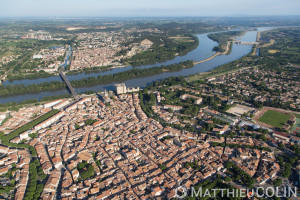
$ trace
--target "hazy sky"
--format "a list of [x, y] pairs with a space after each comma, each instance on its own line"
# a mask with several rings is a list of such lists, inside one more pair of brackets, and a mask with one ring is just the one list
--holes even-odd
[[300, 15], [300, 0], [0, 0], [0, 17], [73, 17], [77, 16], [88, 17], [98, 17], [113, 16], [117, 17], [126, 16], [227, 16], [240, 14], [247, 15]]

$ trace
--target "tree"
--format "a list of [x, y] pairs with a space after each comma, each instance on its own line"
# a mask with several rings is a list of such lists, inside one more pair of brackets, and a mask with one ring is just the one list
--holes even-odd
[[278, 178], [274, 180], [273, 183], [275, 187], [277, 187], [281, 185], [282, 184], [282, 180]]
[[85, 161], [78, 163], [77, 168], [80, 174], [81, 179], [84, 180], [85, 180], [94, 176], [94, 174], [95, 174], [93, 165], [90, 164]]
[[81, 129], [81, 126], [76, 123], [75, 126], [76, 131], [77, 130]]
[[284, 149], [285, 147], [283, 143], [280, 143], [278, 144], [279, 148]]
[[29, 134], [28, 136], [33, 139], [34, 138], [35, 138], [39, 135], [36, 133], [31, 133], [33, 134]]
[[227, 170], [228, 169], [233, 167], [234, 163], [232, 162], [227, 162], [226, 165]]
[[289, 157], [289, 161], [293, 166], [295, 163], [298, 159], [299, 158], [295, 156], [293, 157]]
[[290, 176], [291, 172], [291, 164], [290, 163], [286, 163], [284, 167], [284, 169], [282, 173], [284, 178], [288, 178]]
[[168, 168], [165, 166], [167, 165], [162, 164], [158, 166], [160, 167], [159, 168], [163, 171]]
[[154, 104], [156, 102], [156, 98], [155, 94], [151, 92], [149, 95], [149, 101]]
[[280, 166], [283, 166], [284, 162], [283, 164], [283, 157], [279, 156], [278, 156], [277, 160], [278, 160]]
[[264, 141], [266, 141], [267, 140], [265, 135], [261, 134], [262, 135], [258, 135], [258, 139], [260, 139]]
[[100, 139], [99, 135], [96, 135], [95, 137], [95, 141], [99, 141]]
[[85, 161], [78, 163], [77, 168], [79, 170], [83, 169], [83, 167], [84, 169], [87, 164], [87, 162]]
[[225, 179], [226, 182], [231, 182], [233, 180], [228, 176], [226, 176]]
[[258, 189], [258, 194], [261, 195], [264, 193], [263, 189], [261, 188]]
[[84, 121], [85, 125], [86, 126], [91, 125], [96, 121], [98, 120], [90, 119], [88, 119]]
[[84, 180], [88, 179], [89, 178], [93, 177], [95, 172], [94, 173], [94, 169], [93, 165], [89, 164], [88, 164], [86, 168], [86, 170], [81, 170], [80, 173], [80, 177]]

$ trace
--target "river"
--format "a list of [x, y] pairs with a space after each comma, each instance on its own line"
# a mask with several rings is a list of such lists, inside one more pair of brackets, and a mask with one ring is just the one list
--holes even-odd
[[[198, 64], [191, 68], [183, 70], [179, 72], [168, 72], [158, 75], [141, 78], [137, 78], [126, 81], [125, 82], [127, 86], [137, 87], [138, 86], [143, 87], [155, 81], [174, 76], [186, 76], [209, 71], [219, 66], [236, 60], [248, 54], [252, 50], [252, 45], [238, 45], [234, 44], [231, 53], [228, 55], [220, 55], [206, 62]], [[184, 56], [178, 56], [172, 60], [153, 65], [146, 65], [137, 68], [150, 68], [156, 66], [173, 64], [188, 60], [200, 61], [210, 57], [215, 53], [212, 49], [218, 44], [207, 37], [208, 33], [195, 35], [198, 37], [199, 43], [198, 47]], [[63, 90], [42, 92], [10, 96], [0, 97], [0, 103], [18, 102], [30, 99], [38, 99], [49, 96], [64, 94], [69, 92], [65, 89]], [[70, 81], [100, 75], [107, 75], [125, 71], [132, 69], [132, 65], [127, 67], [117, 68], [103, 71], [87, 73], [83, 73], [72, 75], [68, 75], [67, 77]], [[29, 79], [10, 81], [6, 81], [2, 84], [7, 85], [23, 84], [25, 85], [32, 84], [36, 84], [44, 82], [57, 81], [61, 81], [60, 76], [54, 76], [52, 77], [35, 79], [31, 80]], [[243, 36], [236, 38], [239, 40], [245, 42], [252, 42], [256, 41], [256, 36], [258, 31], [262, 31], [272, 29], [263, 27], [265, 28], [259, 28], [254, 31], [248, 31]], [[77, 93], [81, 93], [89, 90], [93, 90], [97, 91], [106, 89], [109, 90], [113, 90], [115, 82], [110, 84], [91, 86], [88, 87], [76, 88]]]

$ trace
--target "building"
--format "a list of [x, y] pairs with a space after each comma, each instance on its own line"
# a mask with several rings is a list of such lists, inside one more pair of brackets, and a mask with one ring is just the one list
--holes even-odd
[[58, 104], [64, 100], [60, 99], [58, 100], [52, 101], [44, 104], [44, 106], [43, 104], [44, 108], [50, 108], [55, 105]]
[[138, 92], [140, 89], [140, 87], [129, 87], [127, 88], [125, 84], [126, 83], [121, 83], [119, 84], [115, 84], [116, 93], [119, 94], [123, 94], [129, 92]]
[[296, 136], [293, 136], [292, 135], [291, 140], [293, 143], [300, 144], [300, 138]]
[[141, 42], [141, 46], [148, 48], [150, 48], [153, 44], [153, 42], [147, 39], [145, 39]]
[[164, 109], [172, 109], [174, 111], [178, 111], [182, 109], [182, 106], [168, 105], [164, 105]]
[[36, 54], [31, 57], [34, 59], [42, 59], [43, 57], [44, 56], [40, 54]]
[[160, 104], [161, 100], [160, 92], [156, 92], [157, 100], [158, 104], [159, 102]]
[[232, 99], [228, 99], [227, 104], [228, 105], [233, 105], [235, 101]]
[[202, 103], [203, 99], [200, 97], [193, 95], [187, 94], [183, 94], [185, 95], [181, 95], [180, 98], [183, 100], [185, 100], [189, 98], [195, 99], [195, 104], [200, 105]]
[[195, 104], [200, 105], [202, 103], [203, 99], [201, 98], [197, 98], [199, 99], [195, 100]]
[[284, 133], [279, 132], [275, 131], [274, 130], [273, 136], [277, 139], [279, 139], [283, 141], [284, 142], [288, 143], [290, 140], [290, 136]]
[[34, 130], [37, 131], [41, 129], [49, 126], [53, 123], [58, 120], [63, 116], [64, 116], [65, 112], [63, 111], [60, 112], [53, 116], [43, 122], [39, 124], [34, 127]]
[[223, 134], [228, 130], [229, 126], [230, 125], [226, 125], [222, 128], [214, 128], [213, 131], [220, 134]]
[[51, 40], [52, 38], [52, 37], [49, 32], [46, 32], [41, 30], [37, 31], [29, 30], [29, 33], [21, 37], [23, 39], [30, 39], [45, 40]]
[[118, 94], [122, 94], [127, 93], [127, 89], [125, 83], [120, 83], [122, 84], [115, 84], [116, 92]]
[[0, 125], [2, 122], [3, 121], [7, 118], [7, 114], [5, 113], [0, 113]]
[[2, 153], [6, 154], [8, 151], [9, 149], [10, 148], [2, 145], [0, 145], [0, 153]]
[[127, 90], [127, 92], [138, 92], [140, 89], [140, 87], [128, 87]]
[[109, 95], [106, 89], [105, 89], [104, 93], [104, 97], [109, 97]]

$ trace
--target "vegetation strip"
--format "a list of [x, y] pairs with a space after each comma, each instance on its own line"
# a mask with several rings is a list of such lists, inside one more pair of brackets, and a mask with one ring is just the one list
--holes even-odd
[[33, 157], [30, 164], [29, 169], [29, 178], [27, 187], [24, 200], [25, 199], [38, 199], [43, 190], [45, 182], [47, 177], [44, 173], [41, 167], [39, 162], [36, 157], [37, 153], [34, 147], [28, 144], [23, 144], [11, 143], [10, 140], [18, 136], [22, 133], [33, 128], [35, 126], [48, 119], [53, 116], [59, 112], [59, 110], [52, 110], [47, 113], [32, 121], [13, 131], [9, 134], [8, 135], [4, 135], [4, 133], [0, 132], [0, 138], [2, 142], [2, 144], [7, 146], [10, 147], [21, 148], [25, 148], [29, 149], [30, 152]]
[[[166, 66], [156, 67], [145, 69], [133, 69], [126, 71], [110, 75], [101, 76], [85, 78], [80, 80], [75, 80], [71, 81], [72, 87], [82, 87], [90, 85], [105, 84], [133, 79], [134, 78], [139, 78], [162, 74], [162, 73], [166, 72], [171, 72], [180, 71], [184, 68], [189, 68], [193, 67], [193, 61], [186, 61], [178, 64], [174, 64]], [[34, 84], [26, 86], [22, 85], [10, 85], [6, 86], [4, 85], [0, 85], [0, 96], [10, 95], [15, 94], [21, 94], [34, 92], [38, 92], [50, 90], [55, 90], [63, 88], [67, 86], [61, 81], [54, 81], [38, 84]]]

